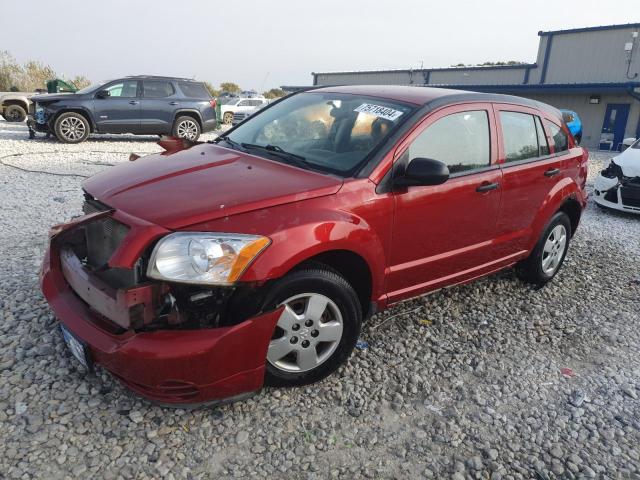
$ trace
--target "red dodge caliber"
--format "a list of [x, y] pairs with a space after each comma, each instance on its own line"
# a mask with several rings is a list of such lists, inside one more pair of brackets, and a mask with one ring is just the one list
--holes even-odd
[[134, 391], [159, 403], [175, 405], [228, 401], [252, 394], [264, 385], [293, 386], [314, 383], [335, 371], [350, 356], [365, 318], [397, 302], [514, 266], [521, 277], [540, 286], [553, 278], [561, 266], [586, 202], [587, 151], [575, 144], [557, 109], [535, 101], [509, 96], [417, 87], [356, 86], [320, 88], [292, 95], [267, 107], [213, 141], [146, 157], [110, 169], [85, 181], [84, 215], [53, 229], [41, 276], [42, 290], [61, 324], [63, 335], [73, 354], [89, 368], [98, 363]]

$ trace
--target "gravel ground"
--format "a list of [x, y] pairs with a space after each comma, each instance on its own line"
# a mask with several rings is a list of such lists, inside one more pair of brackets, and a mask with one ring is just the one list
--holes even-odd
[[[133, 395], [102, 371], [93, 377], [87, 376], [67, 351], [38, 287], [37, 274], [49, 226], [79, 213], [81, 204], [80, 177], [46, 175], [0, 166], [0, 413], [0, 478], [332, 478], [570, 479], [575, 478], [640, 478], [640, 267], [640, 218], [598, 210], [591, 201], [560, 275], [544, 289], [535, 290], [517, 280], [511, 271], [405, 303], [371, 319], [361, 335], [369, 347], [354, 352], [347, 366], [325, 381], [307, 388], [283, 390], [267, 389], [253, 399], [221, 408], [187, 411], [158, 408]], [[0, 122], [0, 156], [18, 153], [29, 154], [2, 160], [22, 168], [85, 176], [126, 160], [131, 151], [147, 153], [160, 150], [153, 138], [98, 136], [79, 146], [66, 146], [42, 139], [29, 142], [25, 126]], [[592, 154], [590, 182], [608, 155]]]

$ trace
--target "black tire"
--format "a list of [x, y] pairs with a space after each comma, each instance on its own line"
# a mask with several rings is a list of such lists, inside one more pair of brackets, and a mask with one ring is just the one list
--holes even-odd
[[226, 112], [223, 116], [223, 123], [226, 124], [232, 124], [233, 118], [233, 113], [231, 112]]
[[[571, 223], [569, 218], [565, 212], [557, 212], [551, 219], [544, 230], [534, 249], [528, 258], [517, 265], [516, 271], [521, 279], [537, 286], [542, 287], [552, 279], [560, 269], [564, 261], [569, 246], [571, 235]], [[550, 253], [544, 250], [548, 240], [553, 244], [552, 232], [564, 229], [565, 240], [563, 245], [554, 245], [552, 248], [554, 259], [549, 266], [557, 262], [552, 271], [545, 270], [543, 262], [549, 258]]]
[[194, 118], [190, 116], [179, 116], [174, 122], [172, 129], [172, 134], [174, 137], [186, 139], [192, 141], [197, 141], [201, 133], [201, 128], [198, 121]]
[[[313, 368], [305, 371], [288, 371], [271, 363], [268, 353], [266, 364], [265, 385], [280, 387], [301, 386], [317, 382], [330, 375], [346, 361], [352, 352], [360, 333], [362, 318], [362, 309], [357, 295], [354, 289], [344, 278], [333, 271], [313, 265], [304, 269], [292, 272], [276, 282], [267, 295], [263, 305], [263, 310], [271, 310], [289, 299], [307, 294], [327, 298], [330, 302], [328, 307], [337, 308], [341, 317], [342, 327], [340, 338], [330, 345], [318, 342], [308, 346], [316, 351], [316, 357], [321, 358], [325, 347], [326, 359]], [[280, 338], [291, 340], [281, 328], [277, 325], [272, 342]], [[303, 330], [307, 330], [307, 334], [313, 336], [315, 325], [306, 328], [302, 324], [302, 330], [297, 330], [302, 338], [308, 338], [313, 341], [309, 336], [305, 337]], [[299, 351], [304, 345], [304, 340], [297, 347]], [[293, 352], [294, 357], [297, 361], [297, 353]]]
[[26, 109], [19, 105], [11, 104], [6, 107], [3, 116], [7, 122], [22, 122], [26, 119], [27, 115]]
[[57, 117], [54, 124], [54, 132], [57, 139], [63, 143], [75, 144], [80, 143], [86, 140], [90, 133], [90, 126], [88, 120], [81, 114], [77, 112], [65, 112]]

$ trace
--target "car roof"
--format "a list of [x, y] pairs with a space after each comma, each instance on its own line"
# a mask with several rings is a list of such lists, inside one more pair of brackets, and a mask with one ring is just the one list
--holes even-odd
[[188, 78], [176, 77], [165, 76], [151, 75], [133, 75], [127, 76], [122, 78], [141, 79], [150, 79], [171, 80], [202, 83], [196, 80]]
[[332, 86], [315, 88], [308, 91], [314, 92], [341, 93], [376, 97], [408, 103], [420, 106], [431, 105], [435, 107], [453, 103], [474, 102], [489, 102], [514, 104], [542, 110], [554, 116], [561, 118], [560, 111], [554, 107], [535, 100], [509, 95], [477, 92], [434, 87], [416, 86], [382, 85], [351, 85], [347, 86]]

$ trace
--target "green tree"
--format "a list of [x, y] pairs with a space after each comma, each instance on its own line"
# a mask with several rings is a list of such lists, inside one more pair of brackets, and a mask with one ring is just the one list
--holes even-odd
[[19, 88], [18, 82], [22, 71], [22, 67], [17, 62], [13, 56], [7, 51], [0, 51], [0, 91], [9, 91], [13, 87]]
[[273, 88], [265, 92], [263, 92], [263, 96], [268, 99], [274, 99], [282, 97], [286, 95], [286, 93], [284, 90], [277, 88]]
[[220, 95], [221, 91], [220, 89], [216, 89], [210, 82], [204, 82], [206, 88], [212, 97], [217, 97]]
[[241, 89], [236, 83], [232, 82], [223, 82], [220, 84], [220, 88], [223, 92], [238, 93], [242, 91]]
[[81, 89], [87, 87], [91, 84], [91, 82], [88, 78], [83, 75], [76, 75], [72, 80], [71, 78], [71, 83], [77, 87], [75, 88]]

